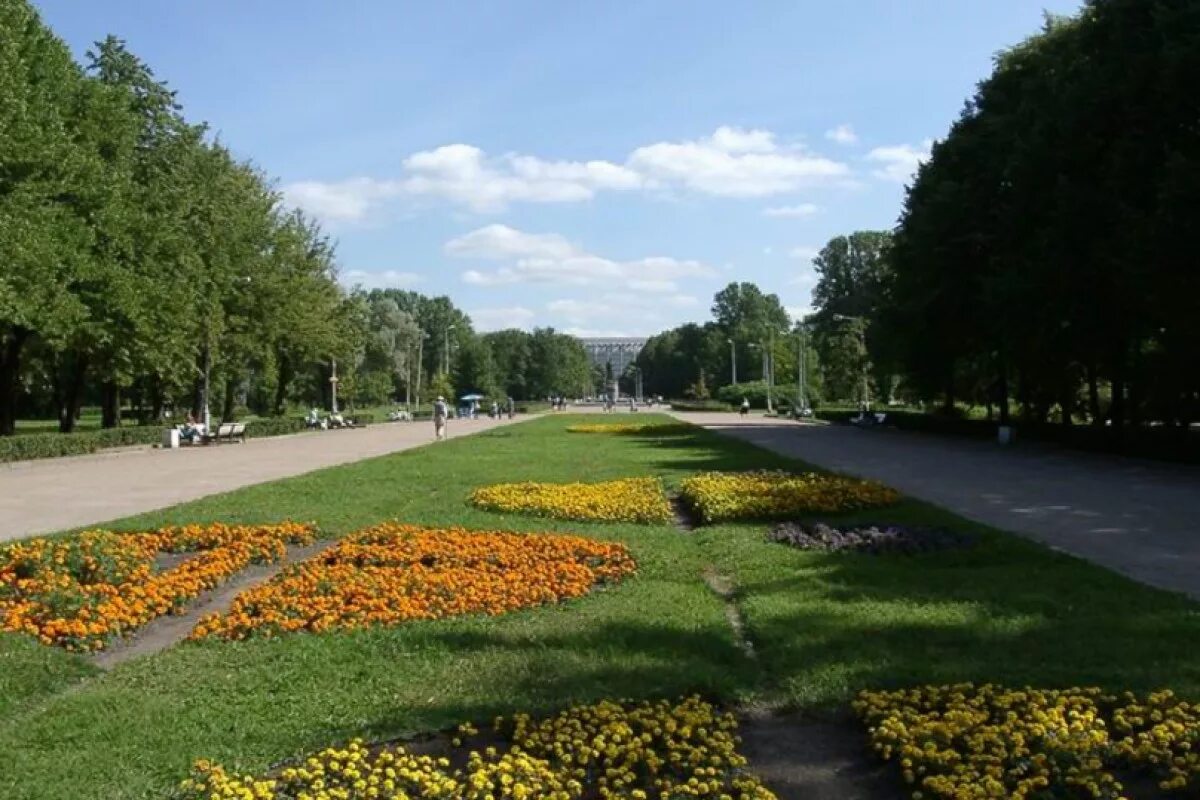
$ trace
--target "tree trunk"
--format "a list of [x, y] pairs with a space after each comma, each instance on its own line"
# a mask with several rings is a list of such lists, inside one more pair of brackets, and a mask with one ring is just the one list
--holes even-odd
[[162, 386], [162, 380], [160, 376], [155, 375], [150, 378], [150, 386], [149, 390], [150, 400], [150, 411], [152, 419], [157, 423], [162, 421], [165, 401]]
[[1072, 424], [1072, 408], [1074, 400], [1072, 387], [1069, 381], [1065, 381], [1063, 385], [1060, 400], [1061, 415], [1060, 424], [1064, 427], [1070, 428]]
[[105, 381], [102, 386], [102, 417], [101, 426], [106, 429], [119, 427], [121, 423], [120, 405], [121, 401], [120, 387], [113, 381]]
[[1010, 417], [1010, 390], [1007, 367], [1007, 363], [1001, 363], [1000, 372], [998, 379], [998, 396], [997, 401], [999, 408], [999, 425], [1004, 426], [1010, 426], [1011, 422]]
[[1093, 364], [1087, 371], [1088, 397], [1089, 411], [1091, 418], [1092, 426], [1103, 426], [1103, 420], [1101, 416], [1097, 369]]
[[222, 415], [222, 421], [229, 422], [233, 420], [235, 407], [235, 394], [236, 384], [234, 378], [227, 378], [225, 382]]
[[948, 417], [953, 414], [955, 407], [955, 377], [953, 367], [948, 370], [945, 380], [945, 392], [943, 406], [943, 410]]
[[292, 365], [290, 359], [285, 355], [281, 355], [278, 359], [278, 372], [273, 409], [275, 415], [282, 415], [285, 411], [287, 387], [293, 375]]
[[22, 349], [32, 332], [20, 326], [10, 329], [0, 340], [0, 394], [0, 435], [14, 435], [19, 387], [20, 359]]
[[87, 362], [85, 358], [77, 356], [73, 358], [66, 377], [62, 382], [58, 393], [58, 413], [59, 431], [63, 433], [69, 433], [74, 431], [80, 412], [85, 381]]

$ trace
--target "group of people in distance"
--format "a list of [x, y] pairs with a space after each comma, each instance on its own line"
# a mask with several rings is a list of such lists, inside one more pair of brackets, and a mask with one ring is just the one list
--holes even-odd
[[[433, 403], [433, 420], [436, 440], [443, 440], [446, 436], [447, 422], [450, 416], [450, 408], [444, 397], [439, 395]], [[498, 400], [492, 400], [489, 411], [489, 417], [493, 419], [499, 419], [505, 412], [510, 420], [515, 416], [515, 403], [512, 397], [506, 397], [503, 410]], [[477, 411], [477, 404], [473, 400], [469, 411], [463, 415], [469, 418], [475, 418]]]

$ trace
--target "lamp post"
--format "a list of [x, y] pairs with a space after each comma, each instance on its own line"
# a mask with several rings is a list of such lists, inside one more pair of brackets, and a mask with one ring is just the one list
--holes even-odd
[[806, 345], [804, 323], [800, 322], [797, 332], [798, 344], [798, 356], [797, 365], [798, 369], [797, 382], [797, 398], [798, 414], [802, 416], [807, 409], [806, 394], [806, 377], [805, 373], [806, 363]]
[[766, 360], [767, 396], [767, 414], [773, 413], [772, 395], [774, 374], [773, 350], [774, 336], [773, 330], [769, 331], [768, 347], [765, 352]]
[[736, 352], [736, 348], [734, 340], [731, 338], [726, 338], [730, 346], [731, 358], [731, 383], [735, 388], [737, 385], [737, 375]]
[[421, 403], [421, 395], [423, 366], [423, 346], [424, 340], [430, 338], [430, 334], [421, 329], [419, 329], [417, 357], [416, 393], [415, 391], [416, 406], [419, 410]]
[[331, 413], [335, 415], [338, 413], [337, 390], [337, 386], [339, 382], [336, 371], [336, 359], [331, 359], [331, 376], [329, 380], [331, 387]]
[[448, 324], [444, 330], [444, 372], [448, 375], [450, 371], [451, 365], [449, 342], [449, 337], [450, 331], [455, 330], [456, 326], [453, 324]]
[[837, 321], [847, 323], [858, 323], [858, 335], [862, 349], [861, 366], [861, 399], [863, 406], [863, 410], [869, 410], [870, 406], [869, 372], [868, 367], [868, 356], [865, 332], [866, 328], [865, 321], [862, 317], [838, 314], [834, 313], [831, 318]]

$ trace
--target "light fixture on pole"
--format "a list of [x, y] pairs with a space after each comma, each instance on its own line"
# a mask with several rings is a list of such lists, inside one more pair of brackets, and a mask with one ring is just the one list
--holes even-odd
[[336, 359], [331, 359], [331, 376], [329, 380], [331, 387], [331, 413], [335, 415], [338, 413], [337, 392], [337, 386], [339, 382], [336, 370]]
[[831, 314], [833, 320], [845, 323], [857, 323], [857, 332], [861, 347], [861, 400], [864, 410], [869, 410], [871, 401], [870, 397], [869, 376], [869, 371], [868, 367], [869, 361], [865, 331], [866, 331], [866, 323], [863, 317], [838, 314]]
[[726, 338], [730, 346], [731, 358], [731, 383], [735, 388], [737, 384], [736, 344], [732, 338]]
[[444, 333], [444, 373], [449, 375], [451, 366], [449, 339], [450, 331], [457, 329], [454, 323], [446, 326]]

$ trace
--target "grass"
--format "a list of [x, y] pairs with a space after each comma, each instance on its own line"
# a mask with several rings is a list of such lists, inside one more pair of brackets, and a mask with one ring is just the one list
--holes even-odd
[[[1167, 686], [1200, 699], [1200, 606], [1018, 538], [985, 529], [914, 500], [867, 518], [952, 525], [975, 532], [979, 543], [969, 550], [887, 558], [805, 553], [763, 541], [763, 524], [722, 525], [687, 535], [670, 526], [563, 523], [483, 512], [463, 503], [475, 485], [520, 480], [595, 480], [655, 473], [672, 486], [691, 470], [797, 467], [787, 459], [704, 431], [664, 437], [566, 435], [562, 430], [580, 418], [563, 415], [209, 498], [121, 522], [122, 529], [201, 521], [313, 520], [334, 536], [383, 519], [533, 531], [562, 530], [628, 543], [639, 562], [639, 575], [614, 588], [562, 605], [491, 618], [468, 617], [371, 631], [235, 643], [194, 642], [96, 674], [80, 659], [9, 636], [0, 638], [0, 798], [135, 798], [161, 796], [184, 775], [193, 759], [206, 756], [237, 768], [260, 769], [294, 755], [357, 736], [390, 737], [519, 710], [550, 711], [571, 702], [610, 697], [653, 697], [697, 691], [722, 700], [816, 709], [840, 708], [857, 689], [952, 680], [989, 680], [1056, 686], [1080, 683], [1136, 689]], [[760, 660], [747, 660], [732, 638], [721, 603], [698, 577], [709, 564], [732, 577]], [[641, 414], [638, 422], [667, 421]]]

